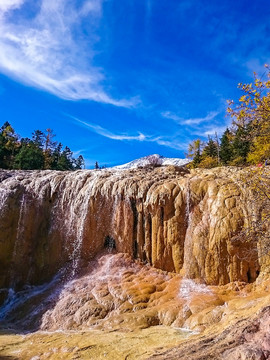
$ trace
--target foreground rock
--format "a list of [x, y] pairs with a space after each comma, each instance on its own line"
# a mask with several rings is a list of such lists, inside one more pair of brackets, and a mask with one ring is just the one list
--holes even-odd
[[266, 306], [260, 310], [257, 314], [247, 319], [240, 320], [219, 334], [214, 332], [210, 335], [201, 336], [197, 339], [190, 340], [183, 343], [179, 346], [169, 350], [163, 350], [161, 349], [148, 359], [151, 360], [172, 360], [180, 358], [186, 360], [200, 360], [204, 359], [223, 360], [266, 360], [270, 359], [270, 336], [269, 332], [270, 318], [270, 307]]
[[[1, 311], [1, 325], [7, 330], [0, 337], [0, 356], [14, 356], [14, 358], [29, 360], [36, 356], [40, 359], [86, 359], [90, 355], [96, 359], [122, 359], [127, 356], [131, 359], [178, 359], [267, 359], [269, 352], [270, 297], [269, 293], [270, 281], [248, 284], [237, 282], [222, 286], [207, 286], [188, 279], [184, 279], [179, 275], [158, 270], [134, 261], [126, 254], [108, 254], [104, 253], [91, 262], [76, 279], [67, 280], [63, 272], [50, 283], [27, 289], [13, 296]], [[34, 329], [40, 331], [28, 336], [12, 335], [11, 328], [17, 334]], [[46, 329], [49, 333], [39, 332]]]

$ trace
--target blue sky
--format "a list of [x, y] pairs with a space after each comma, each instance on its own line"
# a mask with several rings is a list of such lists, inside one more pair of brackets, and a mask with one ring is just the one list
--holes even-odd
[[183, 157], [191, 140], [200, 137], [204, 140], [216, 131], [221, 134], [231, 120], [225, 116], [226, 99], [237, 99], [240, 94], [236, 84], [240, 82], [251, 82], [254, 70], [261, 74], [264, 70], [263, 65], [270, 62], [270, 1], [218, 0], [84, 0], [0, 0], [0, 96], [1, 124], [8, 120], [20, 135], [30, 137], [33, 130], [52, 128], [57, 136], [57, 140], [70, 147], [75, 155], [82, 154], [86, 160], [86, 166], [91, 169], [96, 161], [108, 166], [124, 163], [139, 157], [155, 153], [170, 157]]

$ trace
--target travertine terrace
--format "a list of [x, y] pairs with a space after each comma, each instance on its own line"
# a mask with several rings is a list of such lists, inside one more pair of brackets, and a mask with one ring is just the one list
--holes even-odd
[[109, 243], [111, 239], [118, 252], [124, 252], [162, 270], [179, 273], [189, 278], [199, 278], [207, 284], [220, 285], [235, 281], [253, 282], [261, 271], [255, 249], [250, 249], [253, 256], [246, 257], [248, 243], [243, 246], [231, 240], [242, 228], [250, 208], [248, 192], [243, 191], [237, 182], [237, 171], [225, 168], [211, 171], [197, 171], [190, 174], [182, 169], [168, 166], [154, 169], [142, 169], [126, 171], [93, 171], [59, 172], [50, 171], [2, 172], [1, 177], [0, 197], [1, 201], [0, 242], [1, 271], [0, 284], [2, 288], [22, 286], [26, 283], [39, 283], [53, 276], [60, 267], [69, 262], [76, 268], [79, 261], [91, 259]]
[[[256, 313], [262, 312], [264, 323], [257, 326], [253, 333], [263, 334], [267, 331], [268, 277], [269, 262], [267, 256], [260, 253], [261, 241], [242, 242], [237, 237], [250, 218], [260, 212], [263, 204], [252, 202], [252, 194], [240, 180], [240, 174], [246, 171], [233, 168], [189, 171], [184, 168], [173, 166], [153, 167], [123, 171], [114, 170], [63, 172], [49, 171], [2, 171], [0, 175], [0, 280], [2, 309], [1, 316], [2, 322], [20, 331], [28, 330], [65, 331], [87, 331], [132, 331], [161, 326], [182, 329], [179, 346], [172, 333], [173, 343], [159, 344], [162, 348], [155, 354], [154, 348], [143, 357], [133, 352], [130, 358], [146, 358], [154, 354], [154, 358], [175, 359], [178, 353], [183, 358], [191, 348], [185, 337], [193, 336], [197, 356], [191, 354], [186, 358], [199, 359], [200, 346], [204, 348], [209, 359], [214, 345], [210, 340], [213, 333], [219, 334], [219, 358], [226, 355], [226, 359], [249, 359], [249, 357], [237, 357], [238, 352], [248, 354], [253, 345], [261, 355], [260, 359], [267, 359], [268, 347], [254, 336], [254, 340], [247, 336], [243, 338], [241, 330], [233, 335], [234, 326], [239, 319], [244, 319], [238, 329], [246, 328], [259, 321]], [[31, 359], [35, 354], [21, 349], [24, 359]], [[227, 346], [223, 345], [230, 336], [235, 340]], [[4, 338], [3, 355], [9, 355]], [[40, 359], [54, 358], [52, 353], [46, 357], [38, 355]], [[79, 356], [80, 348], [70, 352]], [[97, 351], [95, 357], [102, 358], [101, 352]], [[203, 346], [203, 340], [208, 341], [208, 347]]]

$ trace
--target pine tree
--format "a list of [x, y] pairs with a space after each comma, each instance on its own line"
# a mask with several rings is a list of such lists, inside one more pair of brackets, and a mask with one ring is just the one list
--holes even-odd
[[250, 136], [251, 128], [251, 124], [248, 124], [237, 128], [232, 144], [233, 150], [233, 157], [235, 158], [242, 159], [242, 163], [246, 163], [248, 153], [249, 153], [251, 143]]
[[81, 155], [76, 159], [74, 159], [72, 151], [67, 147], [62, 151], [62, 144], [53, 140], [55, 136], [52, 129], [47, 129], [45, 134], [39, 130], [35, 130], [32, 134], [32, 139], [26, 138], [21, 138], [19, 141], [19, 137], [15, 132], [11, 125], [7, 121], [0, 129], [0, 168], [9, 169], [44, 169], [67, 170], [81, 169], [84, 165], [84, 160]]
[[208, 141], [204, 148], [202, 152], [201, 157], [193, 158], [195, 159], [195, 163], [197, 162], [196, 166], [204, 168], [212, 168], [218, 166], [218, 149], [217, 144], [209, 135], [208, 140]]
[[193, 158], [192, 165], [193, 163], [193, 167], [197, 167], [200, 163], [202, 160], [202, 156], [200, 152], [200, 150], [197, 150]]
[[85, 163], [84, 159], [82, 155], [78, 155], [80, 156], [74, 161], [74, 169], [78, 170], [79, 169], [85, 168]]
[[58, 164], [61, 154], [62, 148], [62, 144], [60, 143], [58, 143], [51, 155], [50, 169], [55, 170], [59, 169], [58, 168]]
[[202, 155], [205, 156], [213, 158], [217, 158], [218, 152], [217, 145], [215, 141], [214, 142], [210, 136], [208, 137], [208, 141], [206, 145], [203, 150]]
[[221, 139], [220, 148], [220, 159], [223, 164], [226, 165], [232, 160], [233, 156], [233, 149], [231, 141], [232, 135], [232, 134], [228, 128], [227, 128], [224, 133]]
[[44, 155], [42, 151], [34, 142], [30, 141], [31, 142], [24, 141], [19, 152], [16, 156], [14, 160], [14, 168], [18, 169], [27, 170], [39, 169], [43, 169], [44, 165]]
[[4, 169], [8, 167], [7, 164], [7, 159], [9, 155], [9, 152], [5, 145], [6, 145], [6, 139], [2, 132], [0, 134], [0, 168], [4, 168]]
[[5, 122], [3, 126], [1, 127], [0, 138], [0, 167], [8, 169], [12, 168], [13, 165], [14, 157], [19, 149], [20, 144], [18, 140], [18, 136], [13, 128], [10, 124], [9, 122]]
[[72, 159], [72, 154], [73, 154], [71, 150], [66, 146], [64, 150], [62, 152], [59, 158], [59, 159], [57, 167], [58, 170], [73, 170], [74, 168], [73, 161], [74, 163], [73, 157]]
[[43, 148], [45, 144], [45, 135], [42, 131], [38, 130], [35, 130], [32, 134], [32, 140], [35, 145], [42, 149], [43, 149]]

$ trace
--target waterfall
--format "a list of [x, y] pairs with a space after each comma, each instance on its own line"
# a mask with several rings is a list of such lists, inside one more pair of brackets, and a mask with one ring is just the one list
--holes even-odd
[[4, 188], [2, 189], [1, 187], [0, 192], [0, 214], [2, 214], [5, 210], [6, 204], [5, 204], [8, 197], [8, 191]]
[[191, 201], [190, 186], [190, 182], [188, 179], [187, 183], [186, 194], [186, 209], [185, 214], [187, 223], [187, 227], [188, 227], [190, 219], [190, 207]]
[[209, 287], [208, 287], [204, 284], [199, 284], [194, 281], [195, 280], [189, 279], [183, 279], [181, 282], [179, 293], [179, 297], [180, 297], [189, 301], [192, 297], [193, 296], [200, 294], [212, 294], [212, 292]]
[[22, 246], [22, 242], [24, 242], [24, 233], [26, 216], [27, 206], [26, 194], [23, 194], [20, 203], [19, 215], [17, 227], [16, 232], [16, 237], [13, 249], [11, 264], [10, 279], [10, 284], [11, 288], [14, 288], [16, 284], [16, 271], [17, 273], [16, 264], [17, 260], [21, 257], [20, 247]]
[[96, 173], [93, 173], [91, 178], [86, 180], [86, 185], [82, 188], [81, 188], [75, 201], [77, 208], [75, 212], [73, 207], [71, 207], [72, 211], [72, 218], [70, 231], [75, 228], [75, 235], [74, 239], [72, 243], [73, 249], [70, 258], [72, 262], [72, 276], [74, 277], [78, 269], [79, 264], [81, 256], [81, 252], [84, 236], [86, 221], [89, 209], [89, 201], [91, 197], [91, 192], [94, 186], [95, 182], [97, 178]]
[[52, 211], [53, 212], [52, 221], [50, 232], [58, 231], [65, 234], [64, 247], [71, 264], [71, 277], [74, 277], [77, 273], [81, 257], [81, 253], [83, 241], [85, 234], [85, 228], [87, 224], [87, 220], [89, 213], [89, 209], [90, 201], [95, 182], [97, 181], [97, 173], [89, 171], [79, 172], [69, 174], [62, 179], [59, 188], [54, 189], [55, 193], [61, 193], [56, 198]]

